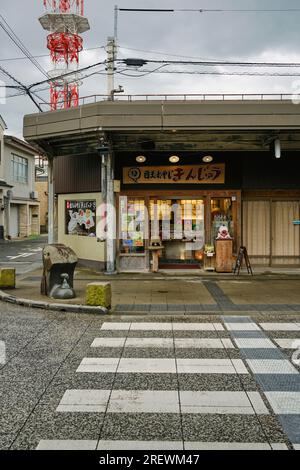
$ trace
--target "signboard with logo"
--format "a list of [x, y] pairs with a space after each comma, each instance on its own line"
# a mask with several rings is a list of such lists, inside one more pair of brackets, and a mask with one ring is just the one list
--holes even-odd
[[123, 168], [123, 184], [225, 184], [225, 164], [204, 164], [206, 165], [182, 166], [178, 165], [174, 166], [161, 166], [157, 167], [149, 166], [145, 166], [141, 167], [137, 166]]
[[96, 236], [96, 200], [88, 200], [81, 201], [77, 200], [68, 200], [65, 204], [65, 222], [66, 224], [65, 233], [69, 235], [74, 235], [94, 237]]

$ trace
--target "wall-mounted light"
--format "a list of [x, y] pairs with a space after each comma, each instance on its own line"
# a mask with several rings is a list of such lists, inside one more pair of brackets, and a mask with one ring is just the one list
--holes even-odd
[[178, 163], [180, 159], [178, 156], [173, 155], [173, 156], [170, 157], [169, 160], [171, 163]]
[[281, 143], [279, 138], [277, 138], [274, 143], [275, 157], [276, 159], [280, 159], [281, 157]]
[[146, 157], [142, 155], [136, 157], [136, 161], [139, 163], [143, 163], [146, 162]]
[[213, 157], [211, 156], [204, 156], [202, 159], [203, 162], [206, 163], [211, 163], [213, 161]]

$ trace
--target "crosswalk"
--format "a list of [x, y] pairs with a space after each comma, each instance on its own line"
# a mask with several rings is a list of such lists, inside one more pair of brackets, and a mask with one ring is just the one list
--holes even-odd
[[[82, 383], [82, 387], [66, 389], [55, 411], [58, 416], [70, 416], [70, 423], [74, 416], [103, 416], [103, 421], [96, 439], [71, 439], [66, 435], [64, 439], [49, 439], [43, 435], [36, 449], [137, 450], [190, 450], [195, 449], [270, 450], [299, 449], [300, 443], [300, 391], [300, 376], [298, 367], [291, 362], [285, 350], [296, 349], [295, 343], [300, 340], [300, 323], [294, 322], [276, 323], [257, 323], [249, 317], [225, 317], [216, 322], [136, 321], [105, 321], [90, 345], [88, 355], [79, 361], [75, 374]], [[112, 377], [112, 386], [89, 388], [83, 384], [88, 376], [104, 378]]]

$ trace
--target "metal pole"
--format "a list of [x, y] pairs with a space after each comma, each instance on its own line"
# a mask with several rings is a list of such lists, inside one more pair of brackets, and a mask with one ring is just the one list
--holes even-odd
[[54, 201], [54, 189], [53, 168], [53, 158], [49, 158], [48, 163], [48, 243], [53, 245], [54, 241], [54, 206], [55, 208]]
[[118, 5], [115, 5], [114, 23], [114, 37], [116, 46], [117, 46], [118, 32], [118, 14], [119, 10]]
[[101, 176], [101, 181], [102, 187], [101, 189], [103, 201], [106, 205], [106, 223], [107, 227], [105, 249], [105, 253], [106, 267], [105, 274], [116, 274], [115, 264], [116, 258], [116, 224], [115, 201], [114, 187], [113, 170], [113, 165], [112, 154], [102, 155]]
[[108, 100], [114, 100], [114, 89], [115, 85], [114, 83], [115, 61], [115, 39], [112, 37], [108, 37], [107, 48], [107, 88]]
[[116, 274], [115, 263], [116, 252], [115, 248], [116, 244], [116, 225], [115, 202], [114, 184], [113, 175], [113, 169], [112, 154], [107, 155], [107, 164], [106, 168], [107, 172], [107, 191], [106, 195], [107, 209], [107, 228], [108, 226], [106, 245], [106, 274]]

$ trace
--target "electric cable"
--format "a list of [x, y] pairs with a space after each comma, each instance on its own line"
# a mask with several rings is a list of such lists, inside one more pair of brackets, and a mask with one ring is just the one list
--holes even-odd
[[14, 43], [23, 53], [31, 62], [44, 76], [48, 77], [47, 73], [43, 68], [36, 60], [29, 51], [24, 44], [18, 37], [2, 15], [0, 13], [0, 26]]

